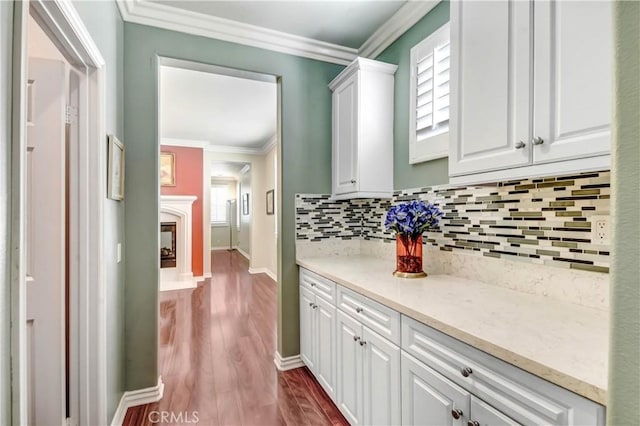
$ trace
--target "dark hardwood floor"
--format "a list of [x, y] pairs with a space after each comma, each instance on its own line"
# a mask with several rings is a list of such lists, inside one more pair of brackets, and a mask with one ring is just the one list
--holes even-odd
[[247, 260], [236, 251], [215, 251], [212, 255], [213, 278], [199, 284], [196, 289], [161, 292], [160, 297], [160, 333], [159, 363], [165, 387], [163, 399], [157, 403], [132, 408], [128, 411], [123, 425], [179, 424], [220, 425], [348, 425], [346, 421], [307, 369], [301, 368], [284, 372], [277, 371], [273, 361], [276, 346], [277, 320], [276, 283], [264, 274], [249, 275]]

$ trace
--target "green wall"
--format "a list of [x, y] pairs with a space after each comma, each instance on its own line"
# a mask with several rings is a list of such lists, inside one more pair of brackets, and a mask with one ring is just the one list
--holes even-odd
[[[102, 260], [105, 268], [106, 278], [105, 288], [106, 292], [106, 326], [107, 340], [106, 344], [107, 398], [107, 418], [112, 419], [125, 387], [124, 310], [124, 263], [117, 263], [116, 254], [116, 246], [118, 242], [124, 242], [124, 227], [125, 201], [119, 202], [105, 198], [104, 222], [104, 256]], [[126, 143], [124, 137], [123, 92], [123, 56], [124, 24], [115, 1], [74, 1], [73, 4], [106, 62], [106, 105], [105, 114], [107, 134], [113, 134]]]
[[125, 96], [124, 101], [127, 187], [126, 220], [126, 324], [127, 389], [137, 389], [155, 385], [158, 373], [156, 357], [158, 317], [158, 159], [156, 105], [156, 68], [158, 55], [253, 71], [281, 77], [282, 105], [282, 254], [279, 292], [278, 347], [283, 357], [299, 354], [298, 297], [298, 283], [294, 249], [295, 230], [294, 217], [294, 193], [328, 193], [331, 187], [331, 99], [328, 83], [342, 70], [341, 66], [211, 39], [135, 24], [125, 23]]
[[615, 54], [614, 87], [614, 110], [612, 156], [612, 197], [614, 218], [613, 253], [611, 273], [611, 305], [609, 375], [607, 425], [637, 425], [640, 418], [640, 281], [640, 189], [640, 2], [623, 1], [614, 3], [614, 32]]
[[439, 4], [376, 58], [378, 60], [399, 65], [395, 75], [394, 118], [394, 189], [404, 189], [448, 183], [448, 158], [434, 160], [413, 165], [409, 164], [409, 126], [410, 62], [410, 49], [440, 27], [449, 20], [449, 2], [447, 1]]

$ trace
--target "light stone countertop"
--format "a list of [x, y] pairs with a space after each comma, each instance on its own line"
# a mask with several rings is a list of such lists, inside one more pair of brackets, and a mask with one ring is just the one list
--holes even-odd
[[395, 262], [364, 255], [312, 257], [296, 260], [299, 265], [396, 310], [404, 314], [522, 369], [601, 404], [606, 405], [609, 321], [608, 312], [559, 301], [542, 296], [529, 294], [448, 275], [432, 275], [422, 279], [403, 279], [392, 276]]

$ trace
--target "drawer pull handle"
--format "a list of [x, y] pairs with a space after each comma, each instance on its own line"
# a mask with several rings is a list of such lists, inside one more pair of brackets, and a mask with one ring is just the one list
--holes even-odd
[[463, 415], [463, 411], [459, 409], [455, 409], [451, 411], [451, 413], [452, 417], [457, 420], [458, 419], [460, 419]]
[[360, 339], [360, 337], [359, 336], [355, 336], [354, 334], [353, 339], [355, 341], [361, 340]]
[[367, 342], [363, 340], [362, 340], [359, 342], [360, 346], [365, 346]]
[[463, 377], [469, 377], [469, 375], [473, 372], [471, 368], [467, 367], [465, 367], [460, 370], [460, 371]]
[[362, 313], [364, 309], [361, 307], [356, 307], [356, 312], [358, 313]]
[[479, 422], [474, 420], [469, 420], [467, 424], [469, 426], [481, 426]]

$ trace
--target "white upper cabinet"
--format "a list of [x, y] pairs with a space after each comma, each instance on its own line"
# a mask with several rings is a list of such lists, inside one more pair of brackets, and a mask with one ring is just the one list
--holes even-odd
[[531, 24], [531, 3], [522, 1], [453, 1], [451, 5], [452, 57], [451, 108], [451, 136], [450, 175], [475, 173], [486, 170], [527, 165], [530, 161], [530, 148], [527, 142], [530, 137], [531, 94], [529, 77], [531, 66], [532, 29]]
[[329, 88], [333, 91], [332, 100], [332, 155], [333, 159], [332, 184], [333, 197], [338, 199], [388, 197], [393, 194], [393, 123], [394, 101], [394, 73], [398, 66], [362, 58], [357, 58], [330, 83]]
[[451, 3], [451, 47], [452, 51], [450, 172], [452, 183], [465, 183], [556, 174], [609, 168], [612, 66], [612, 42], [611, 1], [527, 1], [505, 0], [486, 2], [456, 0]]
[[603, 1], [537, 1], [535, 5], [535, 23], [534, 122], [534, 138], [533, 159], [536, 163], [608, 154], [610, 150], [612, 63], [612, 16], [611, 3]]

